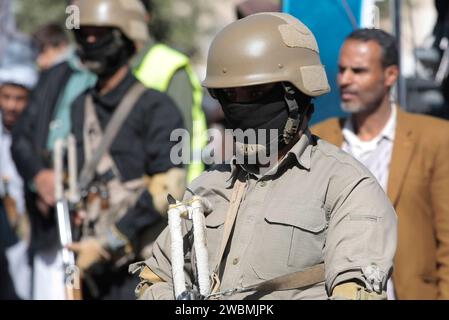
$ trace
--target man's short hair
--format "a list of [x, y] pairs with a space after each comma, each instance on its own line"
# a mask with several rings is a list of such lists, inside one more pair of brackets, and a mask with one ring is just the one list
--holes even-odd
[[396, 38], [392, 35], [384, 31], [384, 30], [372, 28], [372, 29], [365, 28], [353, 31], [345, 40], [356, 40], [364, 42], [373, 41], [377, 43], [382, 49], [382, 53], [381, 62], [384, 68], [394, 65], [399, 65], [399, 56], [397, 42]]
[[57, 24], [53, 23], [48, 24], [44, 25], [34, 32], [32, 36], [33, 41], [40, 51], [47, 47], [57, 47], [61, 45], [65, 45], [69, 44], [69, 38], [63, 27]]

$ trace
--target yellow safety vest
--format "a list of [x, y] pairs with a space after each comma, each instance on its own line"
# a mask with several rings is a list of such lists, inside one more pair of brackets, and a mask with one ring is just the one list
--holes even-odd
[[134, 71], [135, 76], [146, 86], [163, 92], [167, 91], [170, 82], [177, 70], [181, 68], [185, 68], [190, 80], [193, 90], [192, 119], [193, 121], [191, 143], [191, 151], [193, 155], [191, 162], [188, 167], [187, 181], [190, 182], [204, 171], [204, 165], [201, 159], [201, 150], [207, 145], [207, 129], [206, 118], [202, 106], [202, 102], [203, 94], [200, 82], [192, 69], [187, 56], [163, 44], [155, 44], [146, 54], [139, 66]]

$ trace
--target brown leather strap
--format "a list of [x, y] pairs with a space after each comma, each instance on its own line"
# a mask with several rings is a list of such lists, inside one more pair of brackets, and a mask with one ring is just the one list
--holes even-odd
[[268, 292], [287, 290], [303, 288], [309, 286], [316, 284], [325, 280], [325, 272], [324, 263], [321, 263], [314, 266], [301, 271], [296, 272], [280, 276], [249, 287], [245, 287], [245, 291]]
[[236, 179], [234, 183], [233, 191], [231, 196], [230, 203], [226, 216], [226, 220], [224, 226], [223, 235], [219, 252], [216, 259], [216, 263], [212, 277], [212, 285], [211, 292], [213, 293], [218, 291], [220, 287], [220, 278], [219, 271], [220, 267], [226, 247], [229, 241], [230, 235], [235, 222], [238, 211], [244, 194], [246, 189], [246, 182], [241, 181], [240, 179]]
[[303, 289], [316, 284], [325, 280], [325, 274], [324, 263], [322, 263], [312, 267], [296, 272], [280, 276], [257, 284], [251, 286], [235, 288], [220, 292], [216, 291], [211, 293], [207, 298], [209, 300], [216, 300], [222, 297], [231, 296], [240, 293], [253, 292], [253, 295], [263, 293], [263, 295], [276, 291], [299, 289]]

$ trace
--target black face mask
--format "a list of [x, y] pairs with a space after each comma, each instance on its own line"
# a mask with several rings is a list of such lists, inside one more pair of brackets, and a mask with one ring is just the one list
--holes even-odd
[[94, 43], [88, 43], [77, 31], [75, 34], [80, 47], [78, 51], [79, 56], [88, 69], [97, 75], [101, 79], [107, 78], [111, 76], [124, 65], [126, 64], [134, 52], [134, 47], [131, 41], [124, 37], [119, 30], [111, 29], [111, 31]]
[[[266, 141], [257, 141], [258, 144], [264, 145], [268, 148], [271, 143], [277, 142], [279, 149], [285, 145], [283, 141], [282, 137], [287, 120], [289, 116], [288, 109], [284, 96], [285, 92], [281, 86], [276, 86], [268, 95], [256, 101], [249, 103], [236, 103], [230, 102], [219, 93], [217, 97], [222, 106], [223, 111], [230, 129], [241, 129], [244, 131], [248, 129], [266, 129]], [[277, 138], [273, 142], [273, 137], [270, 133], [270, 129], [277, 129]]]

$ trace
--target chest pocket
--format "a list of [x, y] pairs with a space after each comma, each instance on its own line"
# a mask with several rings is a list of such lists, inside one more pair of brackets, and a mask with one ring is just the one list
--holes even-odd
[[253, 251], [254, 255], [250, 260], [253, 269], [259, 278], [264, 279], [270, 279], [291, 272], [315, 265], [323, 261], [322, 250], [324, 246], [327, 226], [327, 222], [325, 216], [325, 210], [319, 206], [307, 205], [302, 204], [295, 206], [289, 206], [290, 209], [282, 208], [267, 210], [264, 215], [264, 219], [258, 226], [258, 231], [256, 232]]

